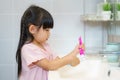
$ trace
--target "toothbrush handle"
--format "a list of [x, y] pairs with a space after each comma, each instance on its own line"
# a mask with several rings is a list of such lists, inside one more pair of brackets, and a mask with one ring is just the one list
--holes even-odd
[[[79, 49], [80, 55], [84, 55], [84, 49], [81, 48]], [[80, 46], [82, 46], [83, 45], [81, 37], [80, 36], [79, 41]]]
[[80, 55], [84, 55], [84, 50], [81, 48], [79, 49]]

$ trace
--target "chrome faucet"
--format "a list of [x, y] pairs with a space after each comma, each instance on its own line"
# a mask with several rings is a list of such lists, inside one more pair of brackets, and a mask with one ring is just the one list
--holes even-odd
[[108, 70], [108, 77], [110, 77], [111, 71], [112, 70]]
[[120, 60], [119, 63], [118, 67], [120, 67]]

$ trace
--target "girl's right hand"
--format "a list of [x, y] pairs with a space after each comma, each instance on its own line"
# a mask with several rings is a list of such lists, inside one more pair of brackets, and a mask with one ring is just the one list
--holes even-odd
[[84, 51], [85, 49], [85, 45], [83, 44], [79, 47], [82, 48]]

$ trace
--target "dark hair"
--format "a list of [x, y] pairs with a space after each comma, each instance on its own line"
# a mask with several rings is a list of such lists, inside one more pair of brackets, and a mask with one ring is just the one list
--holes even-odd
[[31, 42], [33, 40], [33, 36], [32, 35], [29, 31], [29, 27], [31, 24], [36, 26], [37, 27], [39, 28], [37, 29], [41, 28], [42, 25], [43, 27], [43, 29], [49, 28], [53, 28], [53, 22], [54, 24], [53, 19], [50, 13], [46, 10], [40, 7], [33, 5], [31, 5], [24, 13], [21, 19], [21, 26], [20, 24], [21, 28], [20, 33], [20, 38], [18, 46], [16, 53], [16, 60], [18, 64], [18, 78], [21, 72], [22, 67], [21, 54], [21, 49], [24, 44], [28, 41]]

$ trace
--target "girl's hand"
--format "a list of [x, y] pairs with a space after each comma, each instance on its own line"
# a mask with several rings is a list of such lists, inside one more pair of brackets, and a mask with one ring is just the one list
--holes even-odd
[[79, 50], [81, 47], [84, 51], [85, 49], [85, 45], [83, 44], [81, 45], [77, 45], [73, 51], [73, 52], [76, 56], [79, 52]]
[[69, 54], [70, 62], [69, 64], [71, 64], [71, 66], [75, 66], [79, 64], [80, 62], [78, 58], [76, 57], [78, 53], [79, 55], [80, 51], [79, 53], [81, 47], [84, 51], [85, 49], [85, 48], [84, 44], [80, 45], [77, 45], [73, 51]]
[[71, 66], [75, 66], [79, 64], [80, 62], [79, 57], [78, 59], [75, 55], [75, 57], [73, 57], [73, 59], [70, 64]]
[[79, 46], [81, 47], [79, 48], [83, 48], [81, 49], [85, 50], [85, 45], [83, 44]]
[[76, 46], [73, 51], [72, 53], [76, 56], [79, 52], [79, 48], [82, 47], [80, 45], [76, 45]]

